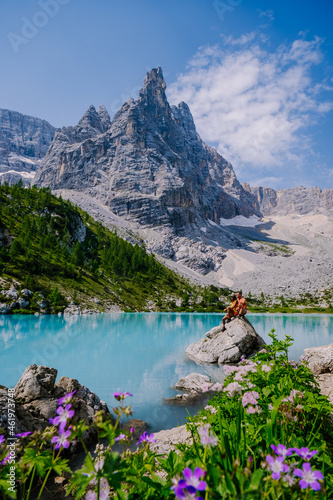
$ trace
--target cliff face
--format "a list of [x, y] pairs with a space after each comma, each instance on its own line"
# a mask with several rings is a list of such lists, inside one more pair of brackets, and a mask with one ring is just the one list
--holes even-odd
[[162, 70], [158, 68], [148, 72], [138, 99], [131, 99], [122, 106], [111, 123], [104, 108], [97, 111], [91, 106], [76, 127], [66, 127], [56, 132], [53, 142], [36, 175], [35, 182], [40, 186], [49, 186], [53, 189], [75, 189], [98, 198], [118, 215], [147, 227], [163, 226], [171, 228], [178, 233], [183, 231], [185, 227], [205, 218], [218, 223], [221, 217], [228, 218], [238, 215], [248, 216], [259, 213], [259, 206], [255, 197], [241, 187], [236, 178], [232, 166], [213, 149], [204, 144], [198, 135], [188, 106], [184, 103], [171, 107], [167, 101]]
[[56, 129], [46, 121], [16, 112], [3, 109], [0, 109], [0, 182], [17, 182], [21, 177], [24, 184], [28, 184], [33, 178], [41, 160], [45, 155], [53, 139]]
[[243, 184], [243, 187], [256, 196], [261, 210], [263, 214], [268, 216], [275, 215], [283, 215], [296, 214], [300, 215], [315, 214], [333, 214], [333, 189], [321, 189], [317, 187], [304, 188], [302, 185], [295, 188], [281, 189], [276, 191], [271, 188], [259, 187], [251, 187], [247, 184]]

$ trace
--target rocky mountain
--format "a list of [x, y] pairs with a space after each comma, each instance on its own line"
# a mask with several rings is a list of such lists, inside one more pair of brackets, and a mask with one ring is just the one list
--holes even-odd
[[49, 186], [54, 189], [72, 189], [79, 190], [96, 197], [111, 208], [114, 213], [147, 227], [166, 226], [172, 227], [178, 234], [189, 224], [194, 224], [202, 219], [218, 223], [221, 217], [228, 218], [238, 215], [248, 216], [259, 213], [258, 203], [253, 195], [242, 188], [236, 178], [232, 166], [213, 149], [204, 144], [198, 135], [188, 106], [184, 103], [170, 107], [165, 92], [166, 87], [161, 68], [148, 72], [138, 99], [131, 99], [122, 106], [111, 123], [104, 107], [97, 110], [91, 106], [76, 127], [66, 127], [56, 132], [53, 142], [36, 175], [35, 181], [38, 186]]
[[54, 137], [56, 129], [46, 121], [16, 112], [4, 109], [0, 109], [0, 182], [16, 183], [20, 178], [26, 186], [33, 178], [41, 160], [45, 155]]
[[140, 234], [149, 249], [164, 257], [177, 261], [204, 274], [219, 268], [224, 257], [226, 246], [235, 244], [235, 238], [220, 225], [221, 218], [260, 216], [259, 205], [255, 197], [241, 186], [236, 177], [231, 164], [204, 143], [197, 133], [191, 112], [185, 102], [170, 107], [165, 92], [166, 87], [161, 68], [148, 72], [137, 100], [131, 99], [123, 105], [110, 123], [105, 107], [97, 111], [91, 105], [76, 127], [65, 127], [57, 131], [52, 144], [38, 170], [34, 181], [39, 186], [50, 186], [53, 190], [80, 191], [83, 195], [94, 198], [109, 208], [116, 217], [134, 224], [133, 229], [146, 231]]
[[261, 212], [266, 216], [280, 215], [283, 216], [291, 214], [305, 215], [310, 214], [328, 214], [333, 215], [333, 189], [321, 189], [318, 187], [311, 187], [307, 188], [300, 186], [293, 188], [275, 190], [271, 188], [261, 187], [250, 187], [248, 183], [243, 183], [243, 187], [249, 192], [255, 195], [259, 203]]

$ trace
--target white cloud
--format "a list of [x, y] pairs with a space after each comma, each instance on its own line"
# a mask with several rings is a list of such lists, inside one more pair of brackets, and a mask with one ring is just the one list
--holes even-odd
[[274, 14], [272, 10], [269, 9], [265, 11], [258, 10], [260, 19], [261, 18], [263, 18], [269, 22], [275, 21], [274, 20]]
[[[215, 146], [224, 157], [232, 162], [238, 173], [246, 172], [251, 167], [256, 178], [274, 177], [283, 178], [281, 167], [299, 169], [306, 159], [313, 155], [311, 139], [305, 135], [305, 127], [314, 124], [319, 116], [331, 110], [333, 103], [321, 99], [321, 92], [327, 89], [327, 84], [314, 82], [311, 73], [313, 66], [320, 64], [323, 58], [321, 51], [322, 40], [317, 37], [310, 41], [299, 39], [288, 45], [280, 45], [273, 53], [267, 50], [267, 41], [263, 36], [250, 33], [239, 38], [225, 37], [223, 48], [217, 45], [201, 47], [189, 63], [187, 69], [168, 89], [169, 100], [174, 103], [185, 101], [192, 111], [198, 131], [204, 140]], [[273, 169], [280, 169], [280, 172], [268, 172]]]

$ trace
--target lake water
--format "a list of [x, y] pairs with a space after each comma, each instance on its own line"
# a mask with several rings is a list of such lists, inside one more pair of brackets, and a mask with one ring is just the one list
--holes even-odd
[[[183, 423], [187, 413], [186, 408], [163, 404], [163, 398], [169, 398], [177, 394], [171, 388], [180, 378], [194, 372], [207, 374], [215, 381], [222, 381], [224, 377], [222, 369], [215, 365], [200, 365], [186, 358], [185, 351], [188, 345], [200, 339], [207, 331], [221, 322], [222, 314], [115, 313], [86, 316], [0, 316], [0, 384], [10, 387], [14, 386], [27, 366], [34, 363], [56, 368], [59, 375], [75, 378], [92, 390], [111, 407], [116, 403], [113, 397], [113, 391], [128, 391], [134, 395], [129, 399], [134, 411], [133, 417], [145, 420], [149, 425], [150, 432], [169, 428]], [[290, 359], [298, 360], [305, 348], [333, 343], [333, 315], [311, 315], [249, 314], [248, 318], [265, 341], [269, 341], [268, 333], [274, 327], [280, 339], [287, 333], [296, 340], [290, 351]], [[190, 413], [195, 413], [199, 407], [188, 408]]]

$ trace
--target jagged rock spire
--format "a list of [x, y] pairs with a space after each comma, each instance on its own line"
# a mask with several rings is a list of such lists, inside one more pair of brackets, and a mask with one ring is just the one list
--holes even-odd
[[105, 131], [110, 127], [111, 123], [110, 115], [109, 114], [105, 106], [101, 104], [97, 112], [97, 113], [101, 122], [103, 126], [104, 131]]

